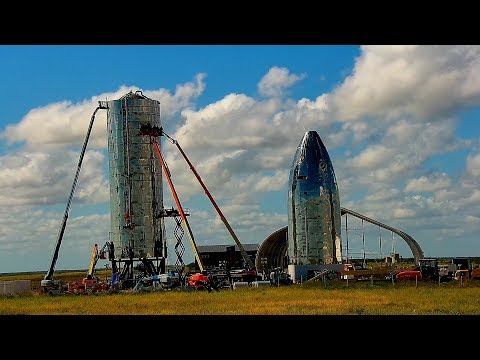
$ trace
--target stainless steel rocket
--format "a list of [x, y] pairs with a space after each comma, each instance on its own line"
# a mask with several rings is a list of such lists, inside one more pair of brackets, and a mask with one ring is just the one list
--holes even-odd
[[297, 148], [290, 171], [288, 197], [288, 265], [299, 265], [333, 264], [342, 262], [341, 245], [341, 211], [338, 188], [332, 163], [326, 148], [316, 131], [307, 131]]

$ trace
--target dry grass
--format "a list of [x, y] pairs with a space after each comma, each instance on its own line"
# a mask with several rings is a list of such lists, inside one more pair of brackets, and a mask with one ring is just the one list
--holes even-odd
[[411, 282], [393, 285], [388, 283], [372, 286], [368, 284], [357, 284], [346, 287], [344, 283], [329, 285], [318, 283], [277, 287], [242, 288], [209, 293], [205, 291], [160, 291], [145, 293], [124, 292], [115, 294], [105, 293], [94, 295], [74, 295], [50, 296], [38, 294], [0, 297], [0, 315], [191, 315], [480, 315], [480, 287], [477, 282], [466, 283], [462, 286], [455, 282], [439, 286], [431, 283], [417, 286]]

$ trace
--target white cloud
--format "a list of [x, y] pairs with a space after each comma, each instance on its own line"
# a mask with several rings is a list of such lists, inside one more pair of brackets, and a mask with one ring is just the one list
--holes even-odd
[[205, 80], [207, 75], [204, 73], [200, 73], [195, 76], [195, 82], [189, 82], [177, 85], [176, 88], [175, 93], [171, 94], [169, 90], [165, 89], [161, 89], [152, 91], [145, 90], [144, 95], [152, 99], [158, 100], [160, 102], [161, 116], [161, 120], [162, 124], [171, 121], [172, 116], [185, 108], [192, 106], [192, 100], [196, 99], [202, 95], [206, 87]]
[[[31, 110], [18, 124], [7, 126], [5, 131], [2, 135], [10, 144], [18, 142], [24, 142], [28, 148], [33, 150], [42, 146], [42, 149], [75, 146], [79, 146], [84, 142], [91, 118], [98, 104], [92, 100], [78, 104], [73, 104], [68, 101], [52, 104]], [[98, 112], [92, 130], [89, 141], [89, 148], [105, 147], [107, 142], [106, 127], [106, 112]]]
[[[347, 161], [352, 170], [346, 169], [347, 173], [355, 169], [358, 178], [358, 171], [362, 172], [362, 182], [366, 183], [374, 181], [387, 182], [392, 182], [402, 177], [412, 176], [423, 165], [425, 161], [433, 156], [465, 147], [465, 143], [457, 140], [454, 136], [455, 124], [453, 120], [447, 119], [442, 122], [413, 124], [413, 120], [408, 120], [414, 130], [409, 137], [398, 136], [398, 126], [394, 126], [393, 130], [387, 127], [386, 131], [378, 131], [378, 136], [374, 137], [370, 136], [363, 139], [361, 143], [363, 147], [362, 151]], [[405, 129], [410, 129], [408, 123], [404, 122], [401, 127]], [[369, 144], [368, 139], [372, 139], [372, 145]], [[347, 125], [344, 129], [353, 128]], [[357, 150], [350, 152], [354, 155]]]
[[[4, 139], [11, 144], [23, 141], [29, 149], [36, 150], [41, 145], [43, 149], [50, 148], [81, 146], [84, 142], [90, 121], [99, 101], [107, 101], [119, 99], [130, 91], [135, 92], [140, 88], [123, 86], [114, 93], [104, 93], [78, 103], [67, 101], [51, 104], [31, 110], [18, 124], [8, 125], [0, 137]], [[145, 91], [144, 95], [160, 102], [162, 124], [171, 119], [172, 115], [191, 105], [193, 100], [202, 94], [205, 88], [204, 79], [206, 74], [198, 74], [195, 79], [195, 83], [188, 83], [177, 86], [176, 91], [173, 95], [166, 89], [162, 89], [151, 91]], [[105, 148], [107, 144], [107, 115], [106, 110], [99, 110], [95, 116], [94, 123], [87, 148]]]
[[[72, 151], [61, 153], [30, 153], [26, 152], [0, 157], [0, 205], [45, 205], [59, 203], [65, 203], [72, 186], [78, 162], [79, 154]], [[89, 149], [85, 154], [78, 180], [75, 196], [76, 201], [91, 203], [107, 201], [109, 197], [107, 180], [103, 170], [105, 159], [103, 153]]]
[[367, 139], [374, 130], [374, 128], [370, 126], [367, 122], [359, 121], [352, 123], [347, 123], [343, 125], [343, 130], [346, 132], [351, 132], [353, 135], [354, 142], [359, 143]]
[[366, 149], [357, 156], [352, 159], [350, 163], [353, 167], [360, 168], [364, 168], [368, 169], [377, 168], [385, 163], [393, 154], [392, 150], [387, 148], [382, 145], [375, 145]]
[[397, 189], [393, 188], [387, 189], [376, 189], [376, 188], [372, 186], [372, 189], [370, 194], [365, 196], [364, 200], [368, 202], [371, 201], [375, 202], [378, 201], [383, 201], [381, 202], [387, 201], [398, 200], [399, 196], [400, 198], [401, 192]]
[[[277, 100], [257, 101], [243, 94], [228, 94], [222, 99], [199, 110], [189, 109], [182, 111], [184, 121], [173, 134], [166, 130], [169, 135], [176, 139], [208, 188], [220, 196], [226, 196], [233, 189], [241, 189], [248, 183], [248, 192], [271, 187], [277, 189], [282, 187], [288, 176], [275, 176], [268, 180], [272, 173], [288, 172], [297, 145], [304, 133], [300, 128], [292, 132], [291, 126], [285, 118], [278, 121], [278, 114], [283, 111], [283, 103]], [[169, 143], [164, 146], [168, 166], [177, 180], [179, 190], [186, 199], [198, 193], [199, 187], [180, 154]]]
[[455, 191], [442, 189], [435, 192], [435, 201], [438, 202], [442, 202], [450, 200], [453, 200], [458, 197], [458, 193]]
[[[48, 270], [52, 256], [63, 215], [63, 213], [42, 210], [26, 207], [8, 206], [10, 207], [0, 207], [0, 227], [2, 231], [0, 235], [0, 251], [8, 256], [2, 261], [0, 272], [7, 272], [14, 267], [19, 267], [13, 264], [21, 259], [24, 271], [31, 271]], [[110, 223], [110, 213], [84, 216], [76, 216], [71, 213], [62, 241], [55, 270], [68, 269], [87, 269], [94, 243], [102, 244], [99, 239], [106, 239], [105, 234], [108, 234]]]
[[[166, 132], [177, 140], [243, 242], [261, 242], [266, 236], [287, 223], [286, 214], [261, 208], [261, 192], [270, 191], [284, 197], [290, 167], [296, 149], [306, 129], [317, 130], [330, 153], [337, 177], [343, 206], [405, 231], [415, 237], [428, 229], [436, 234], [450, 234], [449, 226], [460, 223], [470, 225], [463, 231], [473, 233], [480, 209], [480, 194], [476, 178], [480, 173], [480, 155], [470, 155], [466, 161], [466, 173], [459, 179], [443, 173], [448, 167], [440, 162], [434, 164], [435, 172], [426, 178], [423, 167], [428, 161], [448, 152], [466, 148], [470, 142], [455, 138], [457, 119], [441, 111], [469, 105], [476, 97], [478, 82], [470, 81], [464, 74], [470, 72], [474, 81], [479, 76], [472, 72], [478, 62], [461, 47], [445, 47], [445, 53], [428, 68], [428, 59], [441, 47], [364, 47], [353, 73], [333, 92], [299, 100], [278, 96], [304, 76], [291, 74], [287, 69], [272, 69], [258, 84], [260, 93], [268, 97], [259, 100], [241, 93], [229, 93], [217, 101], [197, 109], [194, 102], [206, 89], [204, 74], [198, 74], [192, 82], [179, 85], [174, 92], [164, 89], [143, 91], [145, 95], [161, 101], [162, 121]], [[64, 204], [69, 191], [88, 123], [98, 100], [117, 99], [137, 87], [122, 87], [118, 91], [94, 97], [81, 103], [62, 102], [31, 110], [19, 124], [10, 125], [3, 134], [3, 139], [15, 144], [25, 142], [25, 148], [0, 156], [0, 204], [10, 206], [12, 215], [4, 218], [6, 223], [0, 233], [1, 246], [28, 248], [40, 236], [52, 247], [61, 216], [25, 207], [48, 204]], [[193, 214], [189, 219], [199, 243], [225, 243], [229, 233], [217, 231], [223, 226], [214, 209], [204, 210], [198, 204], [202, 201], [208, 202], [203, 190], [176, 147], [163, 138], [162, 150], [183, 206], [191, 208]], [[108, 202], [108, 176], [105, 172], [106, 112], [99, 111], [94, 130], [82, 168], [75, 200], [83, 205]], [[83, 250], [89, 258], [91, 250], [88, 239], [105, 237], [108, 232], [109, 215], [86, 217], [72, 216], [64, 251], [74, 251], [73, 239], [85, 242]], [[404, 192], [434, 192], [429, 196], [406, 196]], [[164, 177], [164, 197], [170, 198], [167, 182]], [[458, 67], [453, 49], [458, 49]], [[80, 235], [72, 235], [71, 225]], [[451, 92], [443, 90], [448, 82]], [[437, 84], [431, 77], [440, 76]], [[93, 229], [99, 222], [104, 227]], [[7, 229], [9, 220], [15, 225]], [[19, 215], [22, 207], [26, 216]], [[166, 200], [166, 207], [174, 203]]]
[[472, 204], [480, 204], [480, 191], [479, 189], [475, 189], [470, 195], [464, 199], [464, 203], [469, 205]]
[[278, 191], [283, 189], [288, 180], [288, 173], [282, 170], [276, 172], [271, 176], [265, 176], [259, 179], [257, 183], [255, 184], [254, 189], [255, 191], [260, 192]]
[[451, 181], [446, 173], [440, 173], [438, 174], [433, 174], [430, 178], [425, 176], [416, 179], [412, 179], [408, 181], [404, 191], [409, 192], [433, 192], [439, 190], [444, 190], [451, 186]]
[[480, 224], [480, 217], [476, 216], [469, 215], [465, 217], [465, 222], [473, 224]]
[[402, 208], [397, 208], [396, 210], [395, 208], [393, 212], [394, 218], [411, 218], [415, 216], [416, 214], [415, 210]]
[[282, 95], [283, 91], [305, 77], [305, 74], [298, 75], [294, 74], [290, 74], [289, 70], [287, 68], [274, 66], [267, 73], [260, 81], [258, 84], [258, 90], [261, 95], [266, 96], [271, 96], [273, 97]]
[[333, 92], [333, 98], [338, 118], [345, 120], [355, 120], [365, 116], [381, 116], [385, 118], [396, 118], [404, 114], [408, 114], [421, 118], [430, 118], [436, 114], [447, 113], [462, 107], [480, 104], [480, 46], [466, 46], [462, 45], [450, 46], [445, 45], [437, 46], [430, 45], [398, 46], [369, 45], [362, 47], [361, 56], [357, 59], [353, 73]]
[[468, 155], [466, 161], [467, 173], [472, 176], [479, 177], [480, 177], [480, 153], [478, 154], [472, 155]]
[[422, 128], [421, 124], [414, 123], [405, 119], [402, 119], [397, 122], [393, 124], [387, 129], [386, 136], [390, 138], [398, 144], [405, 144], [409, 142], [413, 138], [415, 138], [418, 132]]

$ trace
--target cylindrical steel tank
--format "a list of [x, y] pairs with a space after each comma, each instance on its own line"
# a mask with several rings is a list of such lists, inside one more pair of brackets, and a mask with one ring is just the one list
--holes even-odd
[[341, 248], [341, 212], [338, 188], [333, 167], [328, 153], [321, 139], [316, 131], [307, 131], [298, 146], [294, 158], [289, 177], [288, 206], [288, 263], [294, 265], [308, 265], [342, 263]]
[[[148, 123], [152, 126], [160, 126], [160, 105], [158, 101], [146, 97], [138, 90], [136, 93], [130, 92], [117, 100], [108, 101], [107, 120], [110, 185], [111, 223], [110, 241], [114, 243], [114, 253], [115, 259], [134, 259], [160, 257], [166, 257], [165, 230], [163, 218], [159, 216], [163, 208], [162, 170], [160, 163], [155, 157], [154, 148], [149, 136], [143, 136], [139, 134], [140, 127]], [[156, 141], [160, 147], [160, 137], [156, 137]]]

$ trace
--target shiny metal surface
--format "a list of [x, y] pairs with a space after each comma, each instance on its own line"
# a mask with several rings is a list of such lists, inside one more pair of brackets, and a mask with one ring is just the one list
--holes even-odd
[[277, 230], [271, 234], [262, 242], [257, 251], [255, 259], [255, 265], [258, 272], [267, 271], [278, 267], [283, 268], [287, 267], [286, 261], [288, 244], [287, 235], [288, 231], [288, 227], [286, 226]]
[[288, 187], [288, 263], [295, 265], [331, 264], [342, 262], [341, 245], [341, 213], [338, 188], [333, 167], [328, 153], [320, 137], [316, 131], [307, 131], [297, 147], [290, 172]]
[[[160, 127], [160, 105], [158, 101], [147, 98], [140, 92], [134, 93], [130, 92], [118, 100], [108, 101], [107, 122], [110, 183], [111, 224], [110, 241], [113, 241], [115, 247], [114, 254], [116, 259], [139, 258], [149, 258], [162, 255], [167, 250], [164, 243], [165, 235], [164, 219], [157, 216], [163, 208], [162, 169], [154, 155], [154, 149], [149, 137], [139, 135], [139, 130], [142, 125], [147, 123]], [[159, 137], [156, 142], [161, 142]]]

